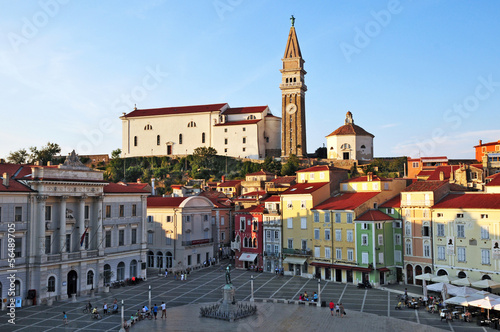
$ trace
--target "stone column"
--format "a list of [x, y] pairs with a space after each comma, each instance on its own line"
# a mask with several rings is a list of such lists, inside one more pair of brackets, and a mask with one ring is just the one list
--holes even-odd
[[68, 198], [68, 196], [61, 196], [60, 200], [60, 210], [59, 231], [59, 252], [62, 253], [66, 250], [65, 246], [66, 242], [66, 202]]
[[95, 209], [96, 213], [95, 230], [97, 230], [96, 237], [96, 245], [94, 249], [98, 249], [100, 251], [103, 247], [102, 242], [103, 244], [103, 195], [100, 195], [95, 197]]
[[45, 228], [46, 230], [45, 221], [45, 211], [46, 201], [49, 196], [43, 195], [38, 195], [37, 198], [37, 222], [36, 222], [38, 227], [37, 232], [38, 241], [37, 250], [37, 256], [45, 255]]
[[78, 246], [80, 251], [86, 250], [84, 246], [80, 246], [80, 241], [85, 231], [85, 201], [87, 197], [86, 195], [82, 195], [79, 199], [79, 209], [78, 214], [79, 212], [78, 221], [78, 235], [79, 233], [77, 246]]

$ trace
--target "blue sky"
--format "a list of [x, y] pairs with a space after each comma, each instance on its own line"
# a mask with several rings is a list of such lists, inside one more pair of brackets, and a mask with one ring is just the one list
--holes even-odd
[[64, 154], [76, 149], [78, 153], [108, 153], [121, 146], [121, 114], [132, 110], [134, 103], [139, 108], [149, 108], [226, 102], [233, 106], [268, 105], [275, 115], [281, 116], [280, 70], [292, 13], [296, 18], [295, 25], [307, 73], [306, 114], [308, 153], [326, 144], [325, 136], [343, 124], [347, 110], [353, 113], [355, 123], [375, 135], [374, 152], [376, 157], [445, 155], [451, 158], [472, 158], [479, 139], [487, 142], [500, 140], [500, 19], [500, 1], [297, 1], [255, 0], [161, 1], [98, 1], [42, 0], [38, 1], [1, 1], [0, 26], [0, 100], [2, 104], [0, 138], [0, 158], [5, 158], [11, 151], [52, 142], [60, 144]]

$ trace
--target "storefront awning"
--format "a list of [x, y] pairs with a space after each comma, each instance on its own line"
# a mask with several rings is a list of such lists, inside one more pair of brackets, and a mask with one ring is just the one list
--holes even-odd
[[378, 271], [383, 272], [390, 272], [390, 269], [386, 268], [387, 267], [383, 267], [381, 268], [377, 268]]
[[240, 261], [243, 261], [254, 262], [257, 256], [257, 254], [251, 253], [242, 253], [240, 257], [239, 258]]
[[292, 257], [286, 257], [283, 262], [283, 263], [296, 264], [300, 265], [304, 264], [304, 263], [307, 259], [308, 258]]

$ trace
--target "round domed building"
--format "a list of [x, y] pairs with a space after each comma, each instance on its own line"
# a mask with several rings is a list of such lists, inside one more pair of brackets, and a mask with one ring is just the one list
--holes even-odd
[[327, 155], [328, 159], [339, 160], [348, 160], [367, 161], [373, 159], [373, 141], [374, 135], [368, 132], [362, 128], [354, 124], [352, 113], [348, 111], [346, 115], [345, 124], [337, 129], [326, 137], [327, 141]]

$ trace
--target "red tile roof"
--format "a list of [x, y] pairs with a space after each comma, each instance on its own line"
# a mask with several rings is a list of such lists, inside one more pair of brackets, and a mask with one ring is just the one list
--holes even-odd
[[273, 195], [269, 197], [262, 201], [265, 202], [280, 202], [280, 196], [276, 195]]
[[221, 188], [222, 187], [235, 187], [240, 184], [242, 180], [232, 180], [230, 181], [226, 181], [222, 183], [220, 183], [217, 187]]
[[394, 220], [394, 218], [378, 210], [370, 210], [355, 219], [357, 221], [387, 221]]
[[[342, 181], [342, 183], [355, 182], [367, 182], [368, 180], [368, 176], [359, 176], [361, 177], [356, 177], [348, 180]], [[386, 178], [381, 178], [376, 175], [373, 175], [372, 178], [372, 182], [377, 181], [392, 181], [392, 179]]]
[[273, 176], [276, 174], [266, 171], [262, 170], [260, 171], [248, 174], [246, 174], [246, 176], [250, 176], [263, 175], [269, 175]]
[[303, 169], [299, 170], [295, 173], [305, 172], [309, 172], [326, 171], [331, 171], [329, 170], [338, 171], [344, 171], [344, 170], [328, 165], [318, 165]]
[[[33, 192], [34, 190], [24, 185], [16, 180], [24, 165], [12, 164], [0, 164], [0, 192]], [[9, 185], [7, 187], [3, 185], [3, 176], [4, 172], [8, 174], [9, 181]], [[31, 170], [29, 167], [24, 167], [30, 170], [31, 173]]]
[[365, 193], [343, 193], [336, 196], [330, 198], [314, 207], [314, 210], [352, 210], [356, 208], [360, 205], [379, 194], [379, 192], [367, 192]]
[[458, 208], [473, 209], [500, 209], [500, 194], [474, 193], [450, 193], [436, 204], [432, 207], [435, 209], [441, 208], [445, 209], [447, 208], [454, 209]]
[[329, 185], [329, 182], [320, 182], [318, 183], [302, 183], [296, 184], [291, 187], [280, 194], [283, 195], [288, 195], [303, 194], [307, 194], [312, 193], [326, 185]]
[[456, 170], [460, 168], [460, 166], [458, 165], [448, 165], [444, 166], [439, 166], [435, 168], [433, 172], [429, 177], [427, 181], [431, 180], [440, 181], [440, 174], [442, 171], [444, 176], [443, 180], [448, 180], [450, 177], [451, 171], [455, 172]]
[[443, 186], [449, 182], [447, 181], [417, 181], [412, 184], [404, 189], [403, 192], [418, 191], [432, 191], [436, 190], [442, 186]]
[[167, 197], [149, 196], [147, 200], [147, 206], [148, 208], [153, 207], [177, 207], [185, 200], [189, 198], [190, 197]]
[[281, 176], [283, 177], [278, 177], [267, 182], [282, 183], [287, 183], [289, 184], [296, 181], [296, 176]]
[[245, 107], [229, 108], [225, 110], [223, 114], [240, 114], [257, 113], [261, 113], [265, 111], [268, 106], [252, 106], [248, 107]]
[[419, 176], [429, 176], [433, 174], [434, 170], [432, 169], [433, 170], [429, 170], [425, 169], [427, 170], [422, 170], [416, 175]]
[[340, 127], [326, 137], [334, 136], [339, 135], [352, 135], [365, 136], [369, 136], [374, 137], [374, 135], [366, 131], [362, 128], [356, 125], [352, 124], [347, 124]]
[[186, 106], [170, 107], [150, 109], [138, 109], [131, 112], [125, 115], [124, 117], [128, 118], [132, 117], [151, 116], [165, 115], [176, 114], [195, 113], [210, 112], [220, 111], [228, 103], [221, 103], [219, 104], [212, 104], [202, 105]]
[[477, 147], [488, 146], [500, 144], [500, 140], [493, 142], [483, 143], [479, 145], [474, 146], [475, 149]]
[[400, 194], [399, 194], [395, 196], [381, 205], [379, 206], [382, 208], [400, 208], [401, 204], [401, 201]]
[[248, 196], [253, 197], [265, 195], [267, 193], [263, 190], [261, 190], [259, 191], [248, 192], [246, 193], [241, 195], [241, 197], [246, 197]]
[[236, 211], [235, 210], [235, 214], [244, 213], [263, 213], [264, 211], [264, 206], [262, 205], [256, 205], [247, 208]]
[[145, 194], [150, 192], [149, 190], [145, 189], [145, 188], [150, 185], [146, 183], [110, 183], [103, 187], [104, 194], [105, 193], [141, 193]]
[[488, 177], [488, 179], [493, 179], [487, 183], [486, 186], [490, 187], [496, 186], [500, 186], [500, 173], [498, 173]]
[[216, 124], [215, 126], [225, 126], [240, 125], [244, 125], [255, 124], [261, 121], [261, 119], [254, 119], [252, 120], [245, 120], [228, 122]]

